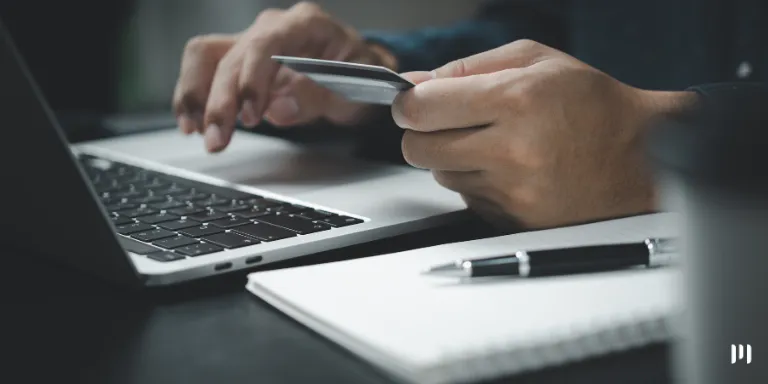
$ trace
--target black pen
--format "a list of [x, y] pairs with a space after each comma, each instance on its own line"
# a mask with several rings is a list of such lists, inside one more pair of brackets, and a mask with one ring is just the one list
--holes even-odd
[[518, 251], [511, 255], [479, 259], [460, 260], [447, 264], [435, 266], [425, 270], [422, 274], [452, 277], [474, 277], [507, 276], [527, 277], [607, 271], [640, 266], [653, 267], [670, 265], [677, 248], [674, 240], [666, 238], [649, 238], [642, 242], [539, 250], [531, 251]]

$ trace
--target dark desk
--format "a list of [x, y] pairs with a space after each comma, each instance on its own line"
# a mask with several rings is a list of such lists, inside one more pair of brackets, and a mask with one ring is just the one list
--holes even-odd
[[[119, 290], [104, 283], [49, 263], [44, 257], [20, 249], [5, 247], [3, 251], [5, 297], [3, 316], [13, 320], [3, 344], [13, 357], [5, 362], [1, 382], [186, 384], [221, 383], [395, 383], [392, 379], [361, 360], [285, 316], [244, 290], [245, 277], [243, 273], [222, 276], [174, 288], [132, 293]], [[660, 345], [499, 381], [517, 383], [668, 383], [667, 346]], [[401, 237], [395, 240], [376, 242], [308, 257], [274, 267], [361, 257], [451, 241], [476, 238], [495, 234], [477, 223], [469, 223]], [[17, 371], [23, 379], [8, 379]]]
[[[2, 256], [13, 263], [6, 271], [6, 283], [12, 282], [11, 310], [3, 313], [21, 315], [21, 323], [11, 328], [14, 355], [22, 360], [11, 368], [21, 368], [25, 382], [96, 383], [184, 384], [223, 383], [395, 383], [364, 362], [285, 316], [245, 291], [243, 274], [223, 276], [175, 288], [137, 293], [124, 292], [89, 278], [49, 264], [39, 256], [16, 250]], [[667, 383], [667, 348], [662, 345], [531, 374], [499, 382], [526, 383]], [[380, 243], [314, 256], [315, 261], [333, 260], [393, 250], [392, 241], [386, 249]], [[402, 247], [437, 242], [441, 232], [461, 233], [467, 239], [480, 234], [464, 228], [453, 228], [402, 238], [397, 243]]]

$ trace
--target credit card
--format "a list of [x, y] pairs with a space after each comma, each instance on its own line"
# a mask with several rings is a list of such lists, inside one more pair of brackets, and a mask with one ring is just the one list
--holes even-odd
[[373, 104], [391, 105], [395, 98], [399, 93], [414, 87], [412, 83], [395, 72], [385, 67], [337, 61], [281, 56], [272, 56], [272, 59], [293, 70], [306, 76], [318, 84], [351, 101]]

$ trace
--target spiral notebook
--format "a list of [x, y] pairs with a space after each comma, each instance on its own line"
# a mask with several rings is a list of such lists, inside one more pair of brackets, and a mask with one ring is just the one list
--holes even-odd
[[381, 256], [297, 268], [251, 273], [246, 289], [293, 318], [405, 382], [420, 383], [461, 383], [509, 375], [666, 340], [671, 336], [669, 319], [677, 308], [676, 289], [677, 270], [671, 267], [658, 269], [640, 268], [615, 272], [530, 279], [499, 278], [468, 281], [422, 276], [420, 272], [428, 266], [457, 259], [501, 255], [516, 249], [537, 249], [562, 246], [605, 244], [641, 240], [648, 237], [677, 235], [673, 216], [665, 213], [627, 218], [584, 225], [449, 244]]

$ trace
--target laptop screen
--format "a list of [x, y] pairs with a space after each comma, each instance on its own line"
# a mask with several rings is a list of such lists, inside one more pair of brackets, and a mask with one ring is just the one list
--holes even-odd
[[66, 130], [75, 129], [78, 121], [88, 121], [93, 117], [117, 112], [118, 102], [120, 43], [123, 21], [128, 15], [121, 3], [131, 3], [123, 0], [114, 1], [87, 0], [52, 2], [45, 2], [45, 11], [40, 11], [40, 2], [28, 1], [4, 1], [0, 2], [0, 17], [44, 96]]

